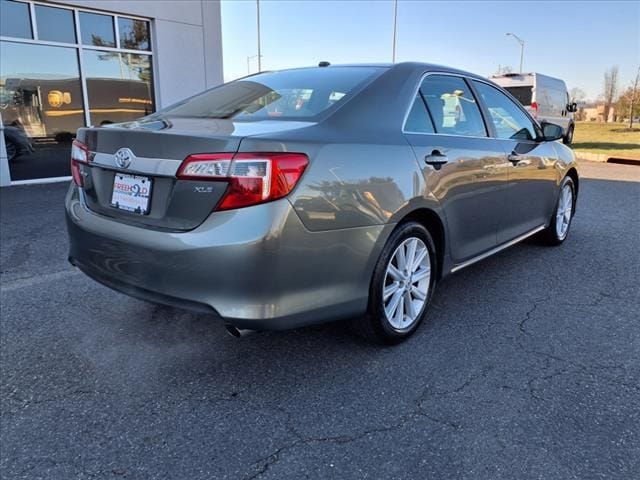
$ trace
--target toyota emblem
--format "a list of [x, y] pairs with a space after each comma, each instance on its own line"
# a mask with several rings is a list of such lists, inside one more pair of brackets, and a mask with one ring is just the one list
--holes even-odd
[[119, 167], [125, 169], [129, 167], [131, 163], [135, 156], [132, 151], [128, 148], [121, 148], [114, 154], [116, 165]]

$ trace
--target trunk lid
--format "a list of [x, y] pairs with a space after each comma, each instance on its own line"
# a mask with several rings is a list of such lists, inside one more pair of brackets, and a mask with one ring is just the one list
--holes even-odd
[[[230, 120], [176, 117], [156, 115], [138, 121], [111, 127], [79, 129], [77, 138], [88, 147], [91, 163], [80, 165], [84, 183], [83, 196], [88, 209], [123, 223], [162, 230], [183, 231], [195, 228], [207, 218], [223, 196], [227, 188], [227, 183], [223, 181], [189, 180], [175, 178], [176, 174], [184, 159], [191, 154], [237, 152], [244, 137], [298, 129], [309, 126], [311, 122], [282, 121], [234, 122]], [[120, 197], [114, 194], [114, 184], [116, 189], [150, 187], [139, 200], [147, 206], [146, 210], [131, 211], [123, 209], [130, 207], [116, 203]]]

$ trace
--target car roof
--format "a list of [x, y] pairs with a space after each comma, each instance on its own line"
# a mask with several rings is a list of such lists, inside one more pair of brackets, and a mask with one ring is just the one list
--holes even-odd
[[310, 66], [259, 72], [262, 73], [270, 73], [294, 70], [309, 70], [329, 68], [354, 67], [362, 67], [379, 68], [394, 69], [399, 68], [403, 69], [412, 68], [426, 72], [431, 71], [435, 71], [445, 73], [452, 73], [482, 80], [487, 80], [487, 78], [470, 72], [443, 65], [421, 62], [401, 62], [399, 63], [357, 63], [331, 64], [327, 66]]

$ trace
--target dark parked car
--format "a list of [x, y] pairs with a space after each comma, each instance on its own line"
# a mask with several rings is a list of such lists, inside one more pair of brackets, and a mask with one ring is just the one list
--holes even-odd
[[244, 330], [283, 329], [345, 317], [365, 337], [381, 343], [396, 343], [414, 332], [422, 320], [439, 279], [535, 234], [554, 246], [566, 240], [575, 207], [579, 184], [574, 154], [559, 142], [563, 129], [553, 124], [537, 124], [514, 98], [487, 79], [454, 69], [417, 62], [393, 65], [326, 66], [262, 73], [219, 86], [135, 122], [79, 130], [72, 151], [73, 182], [66, 200], [71, 262], [97, 281], [134, 297], [203, 312], [217, 312], [235, 335]]

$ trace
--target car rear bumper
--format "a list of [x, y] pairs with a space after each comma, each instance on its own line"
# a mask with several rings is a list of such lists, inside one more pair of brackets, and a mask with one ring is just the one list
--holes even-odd
[[381, 240], [389, 226], [376, 226], [324, 232], [311, 232], [305, 229], [288, 201], [280, 200], [239, 210], [214, 213], [196, 229], [186, 232], [172, 232], [147, 229], [124, 224], [88, 210], [80, 198], [78, 189], [72, 186], [66, 198], [66, 214], [70, 243], [69, 260], [86, 274], [100, 283], [134, 297], [195, 311], [217, 313], [238, 328], [261, 329], [284, 329], [362, 314], [366, 308], [370, 276], [381, 245]]

